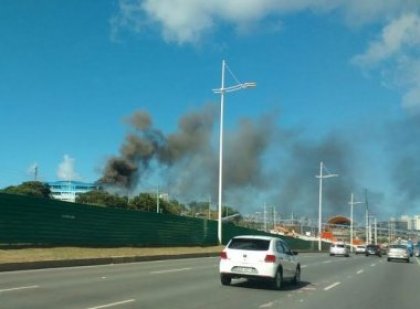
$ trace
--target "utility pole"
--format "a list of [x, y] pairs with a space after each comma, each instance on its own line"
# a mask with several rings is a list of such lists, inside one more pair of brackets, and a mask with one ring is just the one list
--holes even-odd
[[350, 201], [349, 203], [351, 208], [350, 213], [351, 222], [350, 223], [350, 247], [352, 252], [353, 252], [353, 248], [354, 228], [354, 222], [353, 224], [354, 219], [353, 212], [354, 212], [353, 207], [354, 209], [354, 205], [364, 203], [362, 202], [355, 202], [354, 199], [354, 195], [352, 192], [351, 195]]
[[273, 229], [276, 230], [276, 224], [277, 226], [276, 217], [276, 211], [274, 206], [272, 207], [273, 219]]
[[369, 243], [369, 211], [367, 195], [367, 189], [365, 189], [365, 196], [366, 212], [366, 245], [370, 244]]
[[37, 181], [38, 177], [38, 166], [39, 165], [35, 164], [34, 169], [34, 181]]
[[211, 217], [211, 196], [209, 196], [208, 209], [208, 218], [210, 221]]
[[323, 183], [323, 179], [332, 177], [336, 177], [339, 175], [337, 174], [330, 174], [329, 175], [328, 170], [326, 175], [322, 173], [325, 167], [322, 161], [320, 163], [320, 170], [319, 175], [314, 176], [319, 179], [319, 191], [318, 212], [318, 251], [322, 251], [322, 197]]
[[160, 213], [159, 197], [159, 185], [157, 185], [156, 198], [156, 212], [159, 213]]
[[377, 245], [377, 219], [375, 216], [374, 221], [375, 238], [375, 245]]
[[263, 212], [264, 220], [264, 232], [267, 232], [267, 225], [266, 210], [266, 205], [264, 202], [264, 214]]

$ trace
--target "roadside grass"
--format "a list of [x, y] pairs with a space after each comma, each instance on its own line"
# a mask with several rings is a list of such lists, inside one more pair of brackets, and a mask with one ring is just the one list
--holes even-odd
[[64, 247], [38, 248], [26, 248], [0, 249], [0, 263], [15, 263], [24, 262], [47, 261], [96, 258], [113, 257], [149, 256], [185, 254], [194, 253], [219, 253], [224, 248], [221, 246], [210, 246], [208, 247], [149, 247], [145, 248], [141, 247], [124, 247], [110, 248]]

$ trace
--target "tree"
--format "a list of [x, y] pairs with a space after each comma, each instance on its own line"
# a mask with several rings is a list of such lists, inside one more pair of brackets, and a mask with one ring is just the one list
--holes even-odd
[[[141, 193], [129, 200], [129, 207], [140, 210], [150, 212], [157, 212], [157, 202], [155, 194], [145, 193]], [[159, 207], [160, 213], [174, 214], [179, 215], [186, 207], [175, 200], [169, 201], [163, 199], [159, 199]]]
[[233, 208], [225, 206], [223, 206], [222, 209], [222, 217], [225, 217], [230, 216], [236, 214], [240, 214], [240, 212]]
[[180, 203], [179, 201], [175, 200], [171, 200], [168, 205], [167, 212], [173, 214], [179, 215], [183, 213], [187, 209], [185, 205]]
[[76, 203], [89, 204], [110, 207], [127, 208], [128, 206], [127, 198], [115, 194], [111, 194], [106, 191], [100, 190], [93, 190], [88, 192], [81, 194], [76, 197]]
[[6, 189], [1, 190], [1, 192], [12, 194], [16, 194], [34, 197], [49, 198], [51, 193], [49, 186], [47, 184], [37, 181], [30, 181], [28, 182], [24, 182], [21, 184], [17, 186], [11, 186], [4, 188]]
[[207, 217], [208, 215], [209, 207], [209, 203], [207, 202], [201, 202], [193, 201], [189, 203], [189, 205], [190, 211], [192, 216], [203, 216]]
[[136, 196], [129, 200], [129, 207], [132, 208], [144, 211], [149, 211], [147, 212], [153, 211], [151, 212], [156, 211], [156, 199], [152, 194], [146, 193], [140, 193], [140, 194]]

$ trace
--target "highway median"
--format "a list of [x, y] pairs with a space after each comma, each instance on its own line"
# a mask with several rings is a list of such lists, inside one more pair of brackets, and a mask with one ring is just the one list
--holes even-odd
[[128, 263], [146, 261], [180, 258], [188, 258], [217, 256], [223, 247], [219, 246], [210, 246], [208, 247], [161, 247], [143, 248], [133, 247], [111, 248], [91, 248], [69, 247], [35, 248], [26, 248], [0, 249], [0, 271], [7, 271], [50, 268], [84, 266]]

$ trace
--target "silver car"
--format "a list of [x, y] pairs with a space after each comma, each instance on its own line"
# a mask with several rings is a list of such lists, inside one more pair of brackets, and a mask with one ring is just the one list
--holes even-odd
[[408, 249], [406, 245], [391, 245], [388, 247], [387, 256], [387, 261], [396, 260], [403, 260], [407, 262], [408, 264], [410, 261], [410, 254]]

